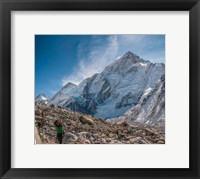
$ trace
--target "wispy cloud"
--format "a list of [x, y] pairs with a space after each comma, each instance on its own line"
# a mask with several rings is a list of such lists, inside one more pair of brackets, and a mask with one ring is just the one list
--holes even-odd
[[55, 90], [51, 90], [49, 91], [51, 95], [52, 96], [53, 96], [59, 91]]
[[[94, 36], [89, 44], [84, 43], [84, 42], [79, 44], [78, 47], [77, 51], [78, 51], [79, 64], [73, 69], [73, 73], [69, 76], [65, 77], [62, 81], [63, 86], [69, 82], [74, 82], [72, 83], [78, 84], [84, 79], [91, 76], [96, 73], [101, 72], [105, 67], [107, 65], [116, 58], [119, 46], [117, 36], [109, 36], [106, 40], [106, 44], [102, 44], [103, 42], [105, 43], [105, 41], [102, 42], [100, 36]], [[87, 44], [87, 51], [89, 48], [89, 52], [87, 56], [85, 56], [85, 50]]]
[[89, 42], [82, 42], [78, 44], [77, 51], [77, 55], [79, 62], [70, 75], [62, 79], [62, 84], [63, 86], [69, 82], [73, 83], [78, 84], [83, 80], [97, 73], [102, 71], [105, 67], [119, 56], [124, 54], [125, 52], [130, 51], [140, 56], [140, 57], [153, 62], [164, 62], [165, 54], [164, 48], [162, 48], [164, 41], [156, 36], [148, 35], [114, 35], [108, 36], [102, 40], [102, 36], [95, 35], [97, 36], [93, 36]]

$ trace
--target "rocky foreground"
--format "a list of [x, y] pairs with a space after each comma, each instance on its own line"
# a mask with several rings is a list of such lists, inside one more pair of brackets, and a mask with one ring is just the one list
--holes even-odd
[[44, 104], [40, 103], [35, 103], [35, 144], [54, 144], [58, 143], [56, 136], [56, 132], [54, 124], [53, 124], [55, 119], [58, 118], [62, 121], [63, 129], [64, 129], [63, 144], [165, 144], [165, 131], [164, 126], [154, 126], [146, 125], [139, 123], [132, 123], [130, 124], [125, 121], [121, 121], [117, 123], [109, 122], [102, 119], [96, 119], [91, 116], [80, 113], [70, 111], [65, 109], [50, 107]]

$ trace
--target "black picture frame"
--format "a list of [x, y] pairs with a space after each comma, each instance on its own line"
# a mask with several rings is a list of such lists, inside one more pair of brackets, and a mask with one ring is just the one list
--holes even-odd
[[[200, 69], [199, 57], [200, 47], [200, 4], [198, 0], [0, 0], [0, 59], [0, 175], [2, 179], [11, 178], [15, 179], [20, 178], [35, 178], [39, 179], [46, 178], [103, 178], [107, 179], [116, 178], [135, 178], [142, 179], [146, 178], [150, 179], [157, 178], [165, 179], [169, 178], [174, 179], [200, 179], [200, 124], [199, 117], [200, 113], [198, 109], [199, 107], [200, 97], [199, 93], [200, 89]], [[117, 169], [113, 168], [107, 169], [49, 169], [35, 169], [11, 168], [11, 86], [11, 11], [70, 11], [72, 10], [86, 10], [105, 11], [109, 10], [114, 11], [118, 10], [131, 11], [189, 11], [189, 26], [190, 30], [189, 51], [189, 60], [190, 97], [189, 103], [190, 131], [190, 152], [189, 169], [183, 169], [179, 168], [175, 169], [170, 168], [166, 169], [156, 168], [158, 169]], [[178, 130], [181, 132], [181, 125]]]

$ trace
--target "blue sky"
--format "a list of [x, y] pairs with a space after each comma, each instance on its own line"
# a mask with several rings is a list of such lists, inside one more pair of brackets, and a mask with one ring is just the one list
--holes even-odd
[[35, 94], [36, 96], [42, 93], [48, 96], [52, 96], [67, 83], [70, 82], [77, 84], [87, 77], [91, 76], [95, 73], [100, 72], [110, 63], [118, 57], [122, 55], [128, 51], [131, 51], [139, 56], [145, 60], [148, 60], [154, 63], [165, 63], [165, 35], [35, 35]]

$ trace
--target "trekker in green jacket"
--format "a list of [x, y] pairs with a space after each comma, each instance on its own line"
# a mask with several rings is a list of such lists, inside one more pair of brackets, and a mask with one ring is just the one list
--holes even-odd
[[58, 119], [56, 119], [54, 123], [56, 130], [57, 134], [57, 138], [60, 144], [62, 144], [63, 132], [61, 121]]

